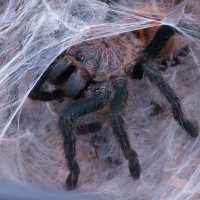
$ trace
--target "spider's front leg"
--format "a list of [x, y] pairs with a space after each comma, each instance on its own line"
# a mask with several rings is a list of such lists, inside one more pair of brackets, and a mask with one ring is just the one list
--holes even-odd
[[80, 171], [78, 164], [75, 158], [76, 151], [75, 148], [75, 129], [73, 124], [73, 120], [77, 118], [100, 109], [106, 104], [109, 98], [110, 94], [110, 83], [108, 82], [102, 82], [99, 86], [87, 92], [85, 99], [79, 100], [73, 103], [65, 108], [60, 115], [59, 125], [64, 138], [64, 147], [66, 158], [68, 162], [68, 166], [70, 173], [67, 178], [66, 182], [68, 189], [72, 189], [76, 186], [78, 179]]
[[174, 91], [164, 79], [161, 74], [159, 70], [151, 63], [150, 59], [155, 59], [156, 57], [165, 46], [169, 40], [177, 31], [172, 27], [167, 25], [162, 25], [155, 35], [153, 39], [149, 44], [143, 51], [143, 55], [141, 59], [134, 65], [130, 64], [127, 68], [127, 74], [132, 78], [141, 78], [143, 77], [143, 73], [147, 76], [152, 83], [155, 84], [163, 95], [171, 105], [174, 118], [179, 124], [182, 128], [186, 130], [187, 133], [193, 137], [196, 137], [198, 134], [198, 130], [194, 127], [190, 121], [186, 119], [183, 113], [180, 102]]
[[112, 78], [112, 80], [113, 86], [115, 90], [114, 96], [111, 102], [109, 113], [112, 127], [113, 129], [114, 134], [119, 144], [126, 159], [128, 160], [129, 164], [129, 170], [132, 177], [136, 179], [140, 177], [140, 167], [138, 159], [137, 153], [131, 148], [127, 133], [126, 132], [124, 128], [124, 123], [123, 119], [121, 115], [126, 103], [128, 91], [127, 93], [127, 83], [126, 76], [122, 74], [118, 76]]

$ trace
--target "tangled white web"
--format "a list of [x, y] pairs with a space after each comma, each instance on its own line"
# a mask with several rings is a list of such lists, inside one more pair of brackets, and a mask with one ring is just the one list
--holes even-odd
[[[50, 103], [32, 102], [26, 98], [28, 94], [41, 75], [53, 60], [65, 49], [75, 44], [86, 40], [140, 29], [161, 24], [170, 24], [182, 33], [190, 50], [186, 63], [182, 63], [177, 69], [172, 69], [167, 72], [171, 75], [170, 85], [178, 91], [188, 117], [200, 127], [199, 96], [200, 74], [198, 70], [199, 63], [200, 31], [200, 0], [175, 1], [155, 0], [143, 1], [122, 0], [117, 3], [106, 4], [102, 1], [92, 0], [10, 0], [0, 1], [0, 141], [0, 171], [2, 180], [13, 181], [31, 187], [40, 187], [57, 192], [64, 189], [64, 183], [68, 173], [62, 150], [62, 140], [59, 135], [57, 125], [57, 112], [63, 107], [58, 102]], [[105, 123], [104, 130], [95, 137], [100, 138], [104, 134], [110, 141], [104, 143], [100, 140], [98, 151], [98, 160], [93, 159], [95, 145], [91, 145], [92, 135], [79, 137], [77, 144], [77, 155], [81, 169], [81, 173], [77, 191], [93, 192], [106, 199], [111, 199], [115, 197], [119, 199], [156, 200], [160, 199], [187, 200], [200, 199], [200, 169], [199, 165], [200, 157], [199, 138], [192, 139], [184, 133], [168, 113], [164, 112], [155, 119], [146, 118], [148, 110], [147, 101], [151, 99], [162, 103], [162, 107], [166, 107], [165, 103], [154, 90], [148, 90], [149, 86], [143, 82], [134, 84], [131, 90], [136, 94], [130, 101], [128, 107], [130, 113], [127, 122], [129, 133], [140, 133], [140, 135], [133, 134], [129, 136], [132, 144], [138, 153], [142, 167], [142, 174], [140, 180], [134, 181], [130, 176], [125, 162], [109, 133], [108, 127]], [[150, 6], [156, 14], [145, 8]], [[145, 96], [149, 96], [145, 101], [141, 101]]]

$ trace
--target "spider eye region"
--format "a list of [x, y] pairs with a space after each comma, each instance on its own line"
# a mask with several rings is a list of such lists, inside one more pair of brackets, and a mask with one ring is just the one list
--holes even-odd
[[81, 62], [84, 61], [85, 58], [84, 57], [80, 52], [77, 52], [75, 55], [76, 60]]

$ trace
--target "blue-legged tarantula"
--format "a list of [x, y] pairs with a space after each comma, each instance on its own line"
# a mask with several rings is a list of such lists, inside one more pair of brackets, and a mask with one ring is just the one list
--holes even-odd
[[[161, 55], [167, 56], [173, 46], [173, 39], [175, 35], [179, 34], [177, 30], [168, 25], [163, 25], [154, 30], [153, 38], [148, 35], [152, 36], [152, 32], [151, 28], [138, 31], [120, 34], [115, 36], [87, 41], [69, 48], [56, 58], [52, 64], [47, 69], [36, 84], [30, 93], [29, 98], [42, 101], [49, 101], [65, 97], [71, 98], [75, 100], [72, 104], [66, 106], [60, 114], [59, 120], [59, 124], [64, 140], [64, 150], [70, 173], [67, 178], [66, 183], [68, 188], [74, 188], [78, 181], [80, 170], [76, 160], [75, 133], [77, 130], [82, 131], [94, 131], [100, 128], [101, 123], [95, 122], [75, 129], [73, 121], [77, 118], [92, 112], [98, 111], [108, 106], [107, 115], [109, 116], [113, 132], [125, 158], [128, 160], [129, 170], [132, 177], [136, 179], [140, 177], [140, 165], [138, 159], [137, 153], [131, 148], [127, 133], [125, 130], [122, 112], [126, 104], [128, 92], [127, 89], [127, 78], [138, 79], [142, 79], [144, 75], [155, 85], [170, 104], [174, 118], [179, 124], [190, 136], [195, 137], [198, 135], [198, 130], [185, 118], [178, 98], [173, 90], [164, 79], [159, 70], [152, 62]], [[47, 79], [57, 88], [52, 91], [43, 91], [41, 88]]]

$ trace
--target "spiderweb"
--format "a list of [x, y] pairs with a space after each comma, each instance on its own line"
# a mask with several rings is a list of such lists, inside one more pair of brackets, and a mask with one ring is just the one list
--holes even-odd
[[[83, 41], [149, 27], [161, 24], [170, 24], [183, 34], [190, 53], [187, 57], [187, 62], [177, 69], [171, 69], [166, 72], [170, 77], [169, 84], [178, 91], [188, 117], [199, 125], [199, 79], [200, 75], [197, 66], [199, 66], [200, 26], [200, 0], [174, 1], [157, 0], [141, 1], [123, 0], [110, 2], [90, 0], [9, 0], [0, 2], [0, 133], [1, 147], [0, 156], [0, 171], [2, 180], [13, 181], [31, 187], [41, 187], [48, 190], [59, 191], [64, 190], [64, 183], [68, 173], [62, 149], [62, 139], [59, 134], [57, 122], [59, 112], [70, 99], [62, 103], [56, 102], [48, 103], [31, 101], [26, 97], [47, 67], [64, 49]], [[79, 136], [77, 144], [77, 155], [81, 168], [78, 191], [95, 192], [106, 199], [116, 197], [120, 199], [156, 199], [175, 199], [179, 200], [186, 199], [191, 200], [200, 198], [199, 190], [200, 186], [200, 173], [199, 162], [200, 158], [199, 139], [192, 139], [182, 131], [167, 111], [153, 119], [147, 118], [150, 107], [146, 106], [149, 99], [153, 99], [167, 109], [167, 104], [153, 88], [146, 83], [134, 83], [130, 88], [136, 95], [131, 97], [127, 110], [128, 114], [127, 125], [129, 132], [141, 132], [140, 137], [135, 134], [129, 136], [132, 144], [138, 153], [142, 168], [142, 174], [140, 180], [134, 181], [129, 175], [126, 162], [117, 147], [106, 122], [102, 132], [95, 134], [96, 141], [91, 133], [87, 136]], [[145, 96], [150, 98], [145, 101], [141, 101]], [[97, 150], [99, 159], [94, 159]], [[105, 137], [109, 139], [101, 139]]]

